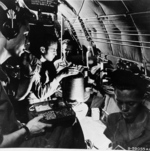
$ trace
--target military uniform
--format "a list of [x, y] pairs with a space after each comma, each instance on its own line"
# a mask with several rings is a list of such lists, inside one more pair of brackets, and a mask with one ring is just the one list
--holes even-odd
[[117, 148], [118, 145], [123, 147], [124, 148], [129, 150], [131, 149], [136, 150], [136, 148], [142, 148], [149, 149], [150, 147], [150, 112], [147, 108], [143, 106], [139, 112], [140, 112], [136, 118], [133, 123], [126, 123], [125, 119], [122, 117], [121, 113], [114, 113], [109, 115], [107, 121], [107, 127], [104, 133], [112, 142], [112, 144], [111, 144], [113, 149]]

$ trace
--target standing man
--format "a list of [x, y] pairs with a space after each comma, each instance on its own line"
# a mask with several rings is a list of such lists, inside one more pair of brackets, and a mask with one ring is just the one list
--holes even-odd
[[[1, 67], [0, 68], [0, 113], [1, 111], [0, 118], [0, 147], [13, 147], [20, 146], [26, 139], [30, 134], [33, 138], [35, 134], [39, 134], [43, 132], [45, 127], [51, 127], [51, 125], [49, 124], [41, 123], [40, 121], [43, 117], [41, 116], [37, 117], [30, 121], [25, 125], [18, 123], [17, 119], [16, 119], [12, 105], [6, 92], [5, 87], [6, 83], [9, 81], [7, 76], [5, 72], [3, 71]], [[2, 2], [0, 4], [0, 16], [1, 20], [0, 33], [0, 64], [2, 65], [7, 59], [13, 55], [20, 56], [22, 53], [25, 46], [24, 47], [25, 44], [26, 34], [28, 34], [29, 27], [27, 22], [23, 19], [24, 20], [17, 20], [17, 22], [15, 22], [14, 18], [8, 18], [8, 14], [13, 13], [14, 15], [19, 14], [19, 11], [17, 11], [14, 1], [10, 1], [12, 9], [8, 9], [6, 5]], [[9, 16], [13, 17], [13, 14]]]
[[[44, 117], [41, 115], [36, 117], [29, 121], [26, 125], [18, 122], [15, 116], [13, 107], [7, 94], [5, 88], [6, 83], [9, 82], [8, 78], [5, 72], [4, 72], [0, 66], [0, 125], [0, 147], [38, 147], [61, 148], [85, 148], [84, 140], [83, 139], [83, 135], [80, 130], [78, 125], [74, 124], [75, 128], [74, 130], [72, 125], [69, 127], [61, 126], [52, 127], [52, 125], [50, 124], [39, 122]], [[2, 65], [9, 57], [14, 56], [20, 56], [24, 52], [25, 46], [26, 36], [29, 31], [29, 25], [26, 19], [23, 14], [20, 14], [20, 8], [14, 1], [9, 1], [5, 0], [5, 2], [12, 3], [10, 6], [11, 8], [8, 9], [4, 2], [0, 1], [0, 17], [1, 21], [0, 32], [0, 64]], [[32, 66], [32, 62], [27, 62], [25, 59], [24, 66], [24, 77], [22, 77], [26, 79], [26, 86], [20, 88], [23, 89], [27, 89], [27, 87], [32, 86], [32, 78], [36, 69]], [[9, 13], [13, 13], [10, 16], [16, 15], [15, 20], [12, 18], [8, 18]], [[17, 15], [21, 15], [19, 19]], [[47, 128], [46, 133], [44, 133], [46, 128]], [[2, 19], [4, 15], [6, 18]], [[8, 14], [4, 14], [7, 12]]]

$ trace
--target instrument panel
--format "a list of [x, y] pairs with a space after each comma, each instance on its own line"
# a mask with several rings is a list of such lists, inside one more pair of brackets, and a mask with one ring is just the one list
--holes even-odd
[[47, 12], [56, 14], [57, 12], [58, 0], [24, 0], [25, 3], [30, 9], [38, 11], [40, 10], [42, 12]]

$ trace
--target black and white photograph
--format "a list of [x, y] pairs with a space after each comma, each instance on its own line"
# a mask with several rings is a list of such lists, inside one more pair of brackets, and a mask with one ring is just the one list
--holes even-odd
[[121, 150], [146, 151], [150, 151], [150, 0], [0, 0], [0, 148], [22, 150], [43, 150], [47, 149], [51, 151], [56, 150]]

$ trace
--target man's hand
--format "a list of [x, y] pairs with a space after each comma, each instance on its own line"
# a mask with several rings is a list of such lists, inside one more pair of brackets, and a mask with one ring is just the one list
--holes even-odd
[[44, 127], [45, 128], [48, 127], [52, 127], [52, 125], [50, 124], [48, 124], [40, 122], [40, 118], [41, 119], [44, 117], [41, 115], [37, 117], [36, 117], [28, 122], [26, 126], [27, 126], [31, 134], [32, 135], [40, 133], [45, 131]]
[[76, 75], [80, 72], [76, 69], [72, 68], [65, 67], [67, 68], [65, 68], [58, 73], [58, 75], [60, 78], [61, 81], [64, 77], [73, 76], [71, 75]]

